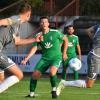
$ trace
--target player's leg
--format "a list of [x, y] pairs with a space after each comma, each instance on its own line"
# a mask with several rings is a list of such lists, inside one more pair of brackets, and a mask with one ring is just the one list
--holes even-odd
[[83, 80], [67, 81], [63, 80], [62, 80], [59, 86], [58, 87], [71, 86], [76, 87], [89, 88], [93, 87], [93, 86], [95, 82], [95, 80], [91, 79], [87, 79], [87, 81]]
[[63, 67], [62, 72], [62, 79], [65, 80], [66, 80], [67, 75], [66, 71], [68, 67], [68, 60], [64, 61], [61, 63], [63, 64], [62, 69]]
[[0, 68], [0, 83], [2, 83], [3, 82], [5, 77], [4, 76], [4, 70], [3, 72]]
[[6, 56], [2, 54], [1, 55], [1, 59], [0, 57], [1, 63], [1, 65], [2, 67], [3, 65], [2, 70], [6, 70], [5, 69], [9, 71], [14, 75], [10, 76], [3, 81], [0, 85], [0, 93], [1, 93], [7, 89], [11, 86], [17, 83], [17, 81], [18, 83], [20, 79], [21, 80], [23, 76], [23, 74], [16, 64], [10, 59], [6, 57], [8, 56]]
[[52, 98], [57, 98], [56, 90], [57, 88], [56, 84], [57, 80], [57, 78], [56, 74], [59, 67], [60, 67], [61, 61], [60, 59], [56, 59], [58, 60], [53, 60], [55, 61], [51, 62], [50, 73], [50, 80], [52, 88]]
[[78, 71], [73, 70], [74, 76], [74, 80], [78, 80], [79, 79], [79, 75]]
[[[35, 97], [35, 91], [37, 84], [37, 79], [39, 79], [42, 73], [46, 70], [48, 70], [44, 68], [46, 64], [45, 65], [46, 62], [42, 59], [40, 59], [40, 60], [37, 64], [35, 68], [31, 78], [30, 81], [30, 94], [26, 97]], [[48, 65], [47, 64], [47, 66], [48, 66]]]
[[86, 87], [89, 88], [93, 87], [93, 86], [95, 82], [95, 80], [91, 80], [93, 79], [89, 80], [91, 79], [87, 80], [86, 83]]
[[30, 94], [27, 96], [25, 97], [35, 97], [36, 95], [35, 94], [35, 90], [37, 85], [37, 81], [41, 76], [41, 72], [37, 70], [35, 70], [32, 74], [32, 76], [30, 80]]
[[57, 95], [59, 95], [62, 90], [63, 88], [64, 90], [64, 85], [62, 83], [63, 80], [66, 80], [67, 75], [66, 71], [68, 67], [68, 65], [70, 58], [68, 56], [68, 59], [62, 62], [63, 64], [62, 75], [61, 79], [62, 78], [60, 82], [59, 83], [58, 87], [57, 88]]
[[18, 80], [21, 80], [23, 77], [23, 73], [18, 66], [18, 65], [15, 64], [6, 70], [10, 71], [9, 72], [18, 78]]
[[88, 55], [87, 59], [88, 69], [88, 74], [86, 84], [87, 88], [89, 88], [93, 87], [94, 84], [97, 77], [97, 75], [100, 71], [100, 59], [98, 58], [90, 52]]
[[55, 66], [51, 66], [50, 71], [50, 79], [52, 90], [51, 94], [52, 92], [52, 98], [56, 98], [57, 97], [56, 92], [56, 87], [57, 89], [56, 85], [57, 79], [57, 75], [56, 75], [58, 67], [57, 69]]
[[[74, 80], [78, 80], [79, 78], [79, 74], [77, 70], [76, 72], [73, 68], [74, 78]], [[69, 56], [70, 60], [73, 58], [77, 58], [76, 54], [71, 55]]]

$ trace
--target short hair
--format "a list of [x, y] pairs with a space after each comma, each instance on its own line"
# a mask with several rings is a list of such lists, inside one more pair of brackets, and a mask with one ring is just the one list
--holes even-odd
[[23, 13], [29, 11], [33, 10], [32, 9], [31, 6], [27, 3], [26, 3], [19, 5], [18, 12], [19, 13]]
[[40, 16], [40, 21], [43, 19], [47, 19], [49, 22], [49, 17], [47, 16], [42, 16], [41, 18]]
[[70, 29], [68, 28], [72, 27], [74, 28], [74, 25], [70, 25], [66, 26], [66, 29]]

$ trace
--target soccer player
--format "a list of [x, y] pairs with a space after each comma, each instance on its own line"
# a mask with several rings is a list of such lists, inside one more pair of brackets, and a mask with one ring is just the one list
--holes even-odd
[[[78, 51], [78, 53], [79, 57], [78, 57], [81, 61], [81, 49], [80, 48], [78, 36], [74, 35], [74, 26], [72, 25], [70, 25], [66, 27], [67, 33], [66, 31], [66, 36], [68, 39], [68, 48], [66, 52], [66, 53], [68, 57], [68, 59], [64, 61], [63, 60], [63, 65], [62, 78], [64, 80], [66, 80], [66, 69], [67, 69], [69, 65], [69, 61], [73, 58], [77, 58], [77, 56], [76, 52]], [[79, 78], [78, 71], [73, 70], [74, 74], [74, 79], [77, 80]]]
[[[29, 39], [21, 39], [20, 36], [15, 36], [18, 35], [20, 26], [20, 24], [29, 20], [31, 12], [31, 8], [30, 5], [26, 4], [21, 6], [20, 7], [19, 12], [21, 13], [17, 16], [18, 15], [14, 16], [13, 16], [9, 18], [1, 19], [0, 22], [0, 27], [1, 25], [0, 32], [0, 93], [1, 93], [7, 89], [11, 86], [17, 83], [23, 78], [23, 74], [21, 70], [19, 69], [18, 65], [17, 65], [9, 58], [3, 53], [3, 48], [11, 43], [11, 41], [15, 40], [14, 41], [15, 45], [22, 45], [32, 43], [35, 41], [38, 41], [40, 37], [39, 36], [36, 40], [35, 38]], [[4, 73], [5, 70], [9, 71], [9, 72], [14, 75], [10, 76], [6, 79], [5, 80]]]
[[[56, 74], [58, 69], [62, 61], [62, 55], [63, 55], [63, 59], [66, 60], [67, 56], [66, 55], [66, 51], [68, 43], [68, 41], [66, 37], [66, 36], [59, 31], [54, 29], [50, 29], [49, 26], [49, 21], [48, 17], [44, 17], [46, 16], [40, 18], [40, 25], [42, 30], [43, 31], [39, 33], [42, 34], [43, 38], [43, 41], [38, 44], [41, 46], [42, 50], [42, 56], [40, 60], [35, 67], [34, 71], [32, 75], [32, 77], [30, 81], [30, 94], [26, 97], [35, 97], [35, 91], [37, 83], [37, 81], [40, 77], [46, 70], [50, 68], [50, 78], [52, 89], [52, 98], [57, 98], [56, 91], [56, 77], [57, 79]], [[27, 64], [26, 63], [32, 55], [36, 52], [38, 43], [33, 43], [33, 47], [27, 56], [22, 62], [23, 64]], [[65, 41], [64, 42], [64, 50], [63, 54], [61, 52], [60, 41], [61, 40]]]
[[62, 89], [66, 86], [73, 86], [78, 87], [89, 88], [93, 87], [94, 84], [97, 76], [100, 71], [100, 24], [93, 26], [88, 29], [86, 29], [87, 34], [92, 38], [93, 42], [93, 47], [91, 51], [89, 53], [87, 57], [88, 70], [87, 79], [85, 80], [80, 80], [72, 81], [68, 81], [62, 80], [59, 84], [57, 90], [57, 95], [59, 95]]

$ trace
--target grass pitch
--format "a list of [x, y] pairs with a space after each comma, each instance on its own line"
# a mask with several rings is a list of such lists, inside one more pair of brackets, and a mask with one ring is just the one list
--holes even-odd
[[[32, 99], [37, 100], [49, 100], [53, 99], [51, 97], [51, 87], [50, 82], [48, 78], [42, 78], [39, 80], [38, 81], [37, 87], [36, 90], [36, 94], [39, 95], [35, 98], [25, 98], [26, 94], [27, 96], [29, 92], [29, 82], [30, 78], [24, 78], [22, 81], [15, 85], [11, 87], [7, 90], [4, 92], [0, 94], [0, 100], [32, 100], [30, 99], [34, 100]], [[89, 89], [81, 88], [71, 87], [67, 87], [63, 90], [61, 94], [56, 100], [100, 100], [100, 80], [96, 81], [96, 82], [93, 88], [87, 88]]]

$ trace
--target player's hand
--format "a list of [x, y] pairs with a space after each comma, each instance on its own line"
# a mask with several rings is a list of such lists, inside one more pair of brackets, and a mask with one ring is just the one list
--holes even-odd
[[40, 42], [43, 41], [43, 36], [42, 35], [38, 35], [35, 39], [36, 39], [36, 42]]
[[25, 59], [21, 61], [21, 64], [26, 65], [27, 61], [27, 59], [26, 61]]
[[15, 41], [15, 43], [19, 43], [21, 40], [20, 36], [15, 36], [17, 35], [13, 34], [13, 37]]
[[78, 56], [79, 60], [83, 61], [82, 60], [82, 59], [81, 55]]
[[62, 56], [64, 61], [68, 59], [68, 57], [66, 53], [62, 53], [64, 54]]

